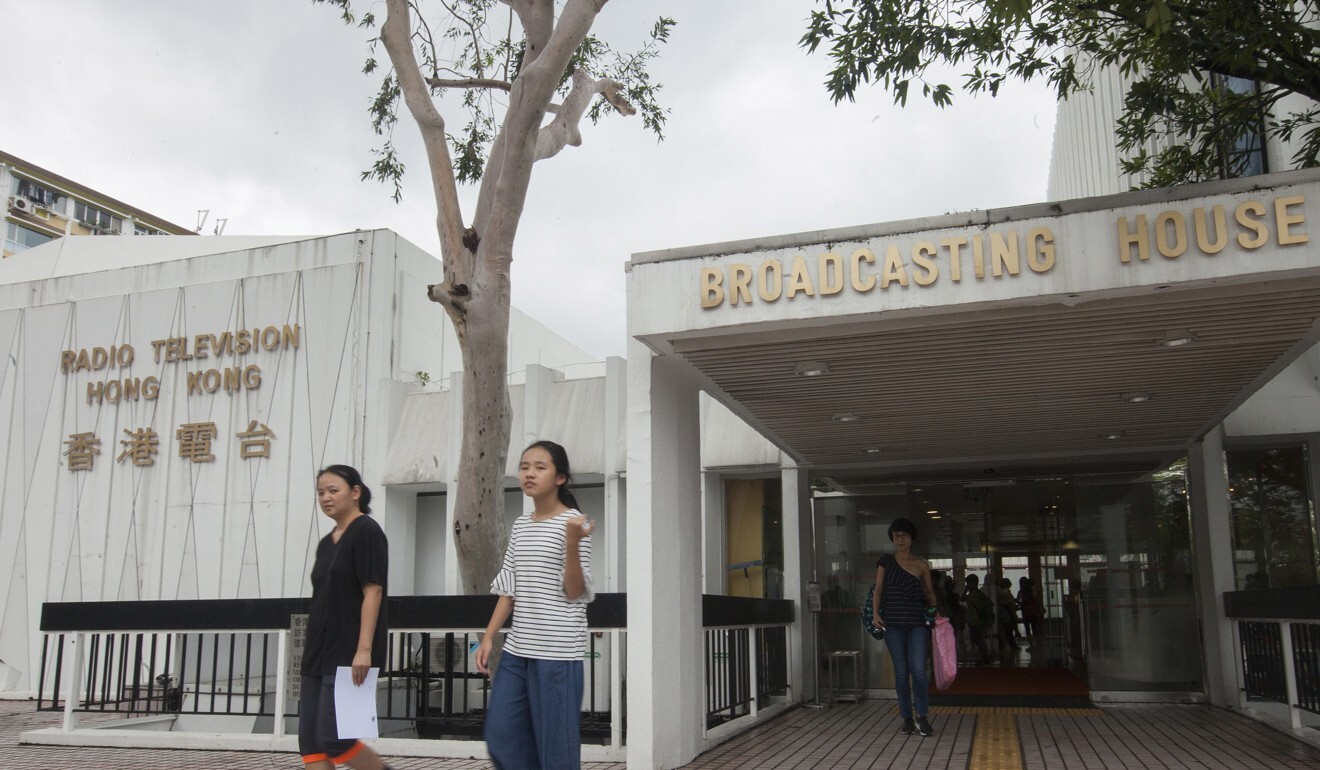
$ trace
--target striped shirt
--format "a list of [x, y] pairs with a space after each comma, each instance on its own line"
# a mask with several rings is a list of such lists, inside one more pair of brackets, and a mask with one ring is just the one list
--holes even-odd
[[566, 549], [566, 523], [581, 512], [570, 509], [550, 519], [534, 522], [531, 512], [523, 514], [514, 523], [501, 569], [492, 583], [491, 593], [514, 598], [512, 628], [506, 639], [505, 650], [526, 658], [561, 660], [581, 660], [587, 649], [586, 605], [594, 598], [590, 568], [591, 538], [586, 536], [579, 541], [579, 557], [584, 580], [584, 592], [574, 601], [565, 596], [563, 577]]
[[893, 555], [885, 554], [877, 562], [877, 566], [885, 569], [882, 597], [882, 617], [886, 626], [899, 629], [908, 628], [917, 628], [925, 625], [924, 613], [927, 606], [927, 598], [922, 580], [901, 567]]

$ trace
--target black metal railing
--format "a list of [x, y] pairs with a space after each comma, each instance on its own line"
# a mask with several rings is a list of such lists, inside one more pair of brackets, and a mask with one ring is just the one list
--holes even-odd
[[1239, 645], [1239, 664], [1244, 694], [1248, 700], [1267, 700], [1285, 704], [1295, 710], [1320, 713], [1320, 586], [1298, 587], [1231, 592], [1224, 594], [1225, 615], [1236, 622]]
[[[65, 710], [67, 652], [74, 637], [82, 647], [76, 713], [117, 713], [125, 717], [184, 714], [276, 718], [278, 685], [288, 682], [281, 718], [297, 716], [298, 677], [290, 654], [280, 670], [280, 638], [290, 636], [294, 617], [306, 613], [305, 599], [48, 604], [43, 607], [43, 645], [36, 706], [41, 710]], [[389, 616], [396, 630], [390, 632], [386, 665], [379, 678], [381, 731], [413, 731], [419, 738], [479, 739], [489, 694], [489, 678], [475, 670], [474, 652], [497, 597], [398, 597], [389, 599]], [[584, 663], [586, 694], [582, 723], [583, 742], [609, 744], [612, 739], [613, 720], [610, 676], [622, 676], [622, 659], [607, 667], [609, 634], [623, 629], [627, 598], [622, 594], [598, 594], [588, 611], [589, 647]]]
[[[36, 707], [73, 713], [116, 713], [124, 716], [205, 715], [265, 718], [283, 735], [285, 719], [297, 715], [297, 691], [294, 618], [307, 613], [306, 599], [51, 603], [43, 606], [41, 629], [44, 633]], [[390, 597], [387, 611], [392, 625], [386, 665], [379, 678], [381, 734], [415, 734], [418, 738], [478, 739], [489, 697], [489, 679], [475, 670], [474, 651], [497, 597], [490, 596]], [[757, 713], [775, 698], [789, 694], [789, 627], [795, 619], [793, 602], [709, 595], [702, 597], [706, 645], [705, 665], [708, 727]], [[589, 640], [582, 724], [582, 742], [609, 744], [623, 741], [623, 682], [626, 630], [626, 594], [598, 594], [588, 611]], [[79, 658], [76, 707], [66, 708], [71, 649]]]
[[788, 627], [794, 620], [794, 606], [791, 601], [703, 595], [703, 620], [705, 643], [706, 723], [708, 728], [752, 714], [766, 705], [771, 697], [788, 695]]

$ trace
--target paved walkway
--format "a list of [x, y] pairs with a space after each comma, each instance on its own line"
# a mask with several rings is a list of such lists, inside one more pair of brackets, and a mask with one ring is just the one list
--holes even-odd
[[[1158, 768], [1313, 770], [1320, 767], [1320, 750], [1245, 717], [1212, 707], [1173, 705], [1126, 705], [1087, 709], [1035, 709], [938, 707], [931, 710], [935, 737], [902, 736], [893, 701], [865, 701], [821, 710], [796, 709], [699, 757], [684, 770], [810, 770], [905, 768], [953, 768], [971, 770]], [[60, 714], [35, 712], [32, 702], [0, 701], [0, 770], [122, 770], [173, 770], [184, 767], [224, 770], [300, 770], [301, 762], [292, 754], [170, 750], [70, 748], [18, 745], [19, 732], [60, 724]], [[487, 761], [406, 758], [390, 760], [396, 770], [490, 770]], [[588, 763], [582, 770], [626, 770], [620, 763]]]

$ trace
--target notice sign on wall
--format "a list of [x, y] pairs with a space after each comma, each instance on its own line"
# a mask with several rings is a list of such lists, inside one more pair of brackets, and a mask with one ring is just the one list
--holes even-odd
[[300, 674], [301, 664], [304, 653], [309, 614], [291, 614], [290, 619], [290, 639], [287, 669], [285, 673], [287, 685], [287, 699], [291, 701], [300, 699], [300, 691], [301, 679]]

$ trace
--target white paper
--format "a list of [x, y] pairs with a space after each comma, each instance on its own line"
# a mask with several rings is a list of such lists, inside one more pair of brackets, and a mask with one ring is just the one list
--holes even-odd
[[336, 669], [335, 692], [335, 704], [338, 735], [340, 739], [378, 738], [376, 685], [380, 668], [370, 668], [362, 685], [356, 687], [353, 683], [351, 667], [341, 667]]

